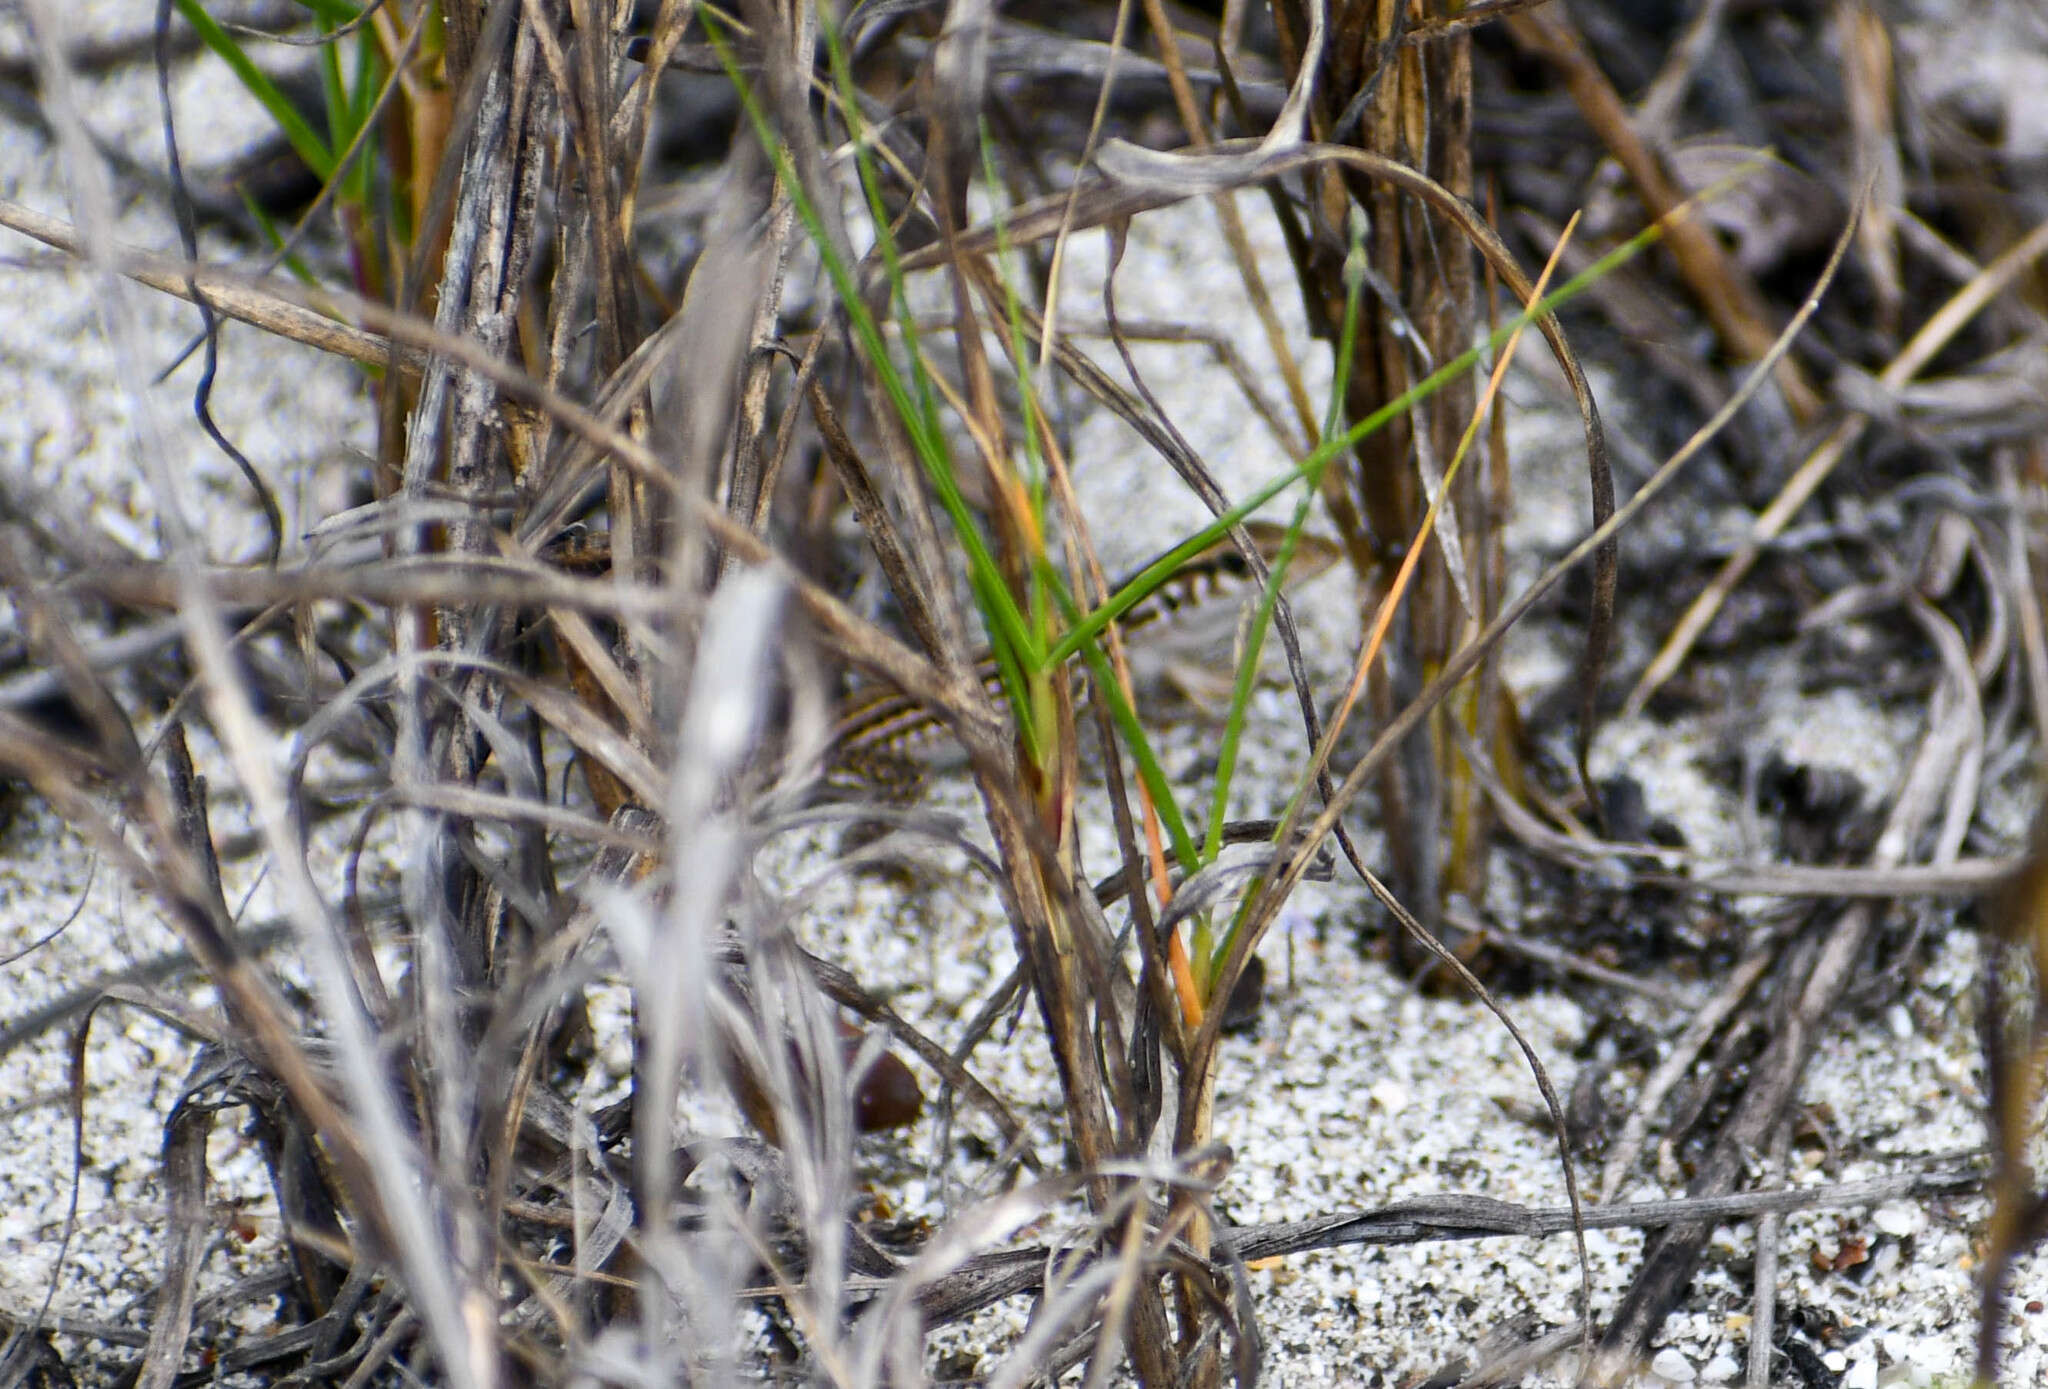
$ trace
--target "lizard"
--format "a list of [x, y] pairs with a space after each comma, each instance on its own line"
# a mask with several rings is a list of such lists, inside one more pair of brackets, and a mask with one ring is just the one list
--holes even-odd
[[[1141, 632], [1158, 636], [1140, 664], [1151, 666], [1200, 705], [1215, 695], [1213, 675], [1207, 668], [1192, 674], [1168, 655], [1155, 660], [1179, 638], [1210, 648], [1224, 635], [1208, 619], [1220, 614], [1234, 623], [1240, 600], [1256, 591], [1252, 569], [1227, 537], [1192, 556], [1162, 584], [1119, 618], [1119, 629], [1127, 636]], [[935, 714], [896, 690], [859, 688], [842, 701], [835, 729], [832, 770], [857, 787], [903, 795], [922, 783], [921, 764], [944, 760], [944, 724]], [[1338, 545], [1305, 533], [1298, 540], [1287, 578], [1304, 583], [1330, 568], [1342, 554]], [[1285, 533], [1282, 527], [1255, 521], [1246, 523], [1254, 544], [1269, 563], [1276, 557]], [[1000, 696], [1000, 678], [994, 657], [984, 651], [977, 659], [976, 671], [993, 698]], [[1111, 588], [1113, 592], [1150, 566], [1148, 562]]]

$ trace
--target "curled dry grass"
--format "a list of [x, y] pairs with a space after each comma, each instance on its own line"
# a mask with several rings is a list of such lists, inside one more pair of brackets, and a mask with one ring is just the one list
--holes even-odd
[[[1457, 1197], [1281, 1228], [1220, 1226], [1209, 1202], [1230, 1160], [1212, 1141], [1214, 1060], [1228, 998], [1283, 903], [1333, 837], [1394, 918], [1475, 989], [1481, 981], [1431, 933], [1452, 887], [1473, 888], [1490, 818], [1541, 853], [1680, 876], [1683, 855], [1599, 841], [1555, 802], [1532, 814], [1500, 766], [1512, 751], [1494, 659], [1501, 637], [1580, 564], [1595, 574], [1577, 754], [1587, 813], [1599, 812], [1586, 761], [1623, 529], [1764, 389], [1804, 420], [1822, 408], [1791, 349], [1858, 233], [1851, 217], [1800, 307], [1777, 324], [1664, 180], [1573, 35], [1552, 16], [1516, 13], [1514, 41], [1552, 64], [1631, 176], [1744, 373], [1692, 440], [1616, 509], [1591, 389], [1555, 314], [1472, 201], [1447, 81], [1471, 82], [1468, 32], [1445, 20], [1363, 34], [1357, 6], [1276, 6], [1280, 72], [1253, 83], [1236, 34], [1218, 35], [1216, 71], [1192, 73], [1177, 43], [1139, 77], [1166, 84], [1190, 143], [1164, 154], [1052, 119], [1090, 172], [975, 223], [968, 185], [1024, 176], [1029, 154], [981, 127], [994, 73], [1082, 73], [1105, 54], [1044, 31], [1028, 50], [992, 46], [988, 7], [963, 3], [934, 36], [861, 15], [831, 36], [814, 8], [753, 7], [695, 31], [696, 6], [667, 3], [628, 56], [626, 9], [579, 1], [439, 11], [427, 69], [426, 11], [378, 16], [387, 76], [344, 89], [358, 125], [330, 134], [321, 171], [353, 210], [354, 286], [307, 286], [114, 246], [107, 189], [41, 7], [48, 114], [80, 188], [78, 228], [8, 204], [0, 220], [96, 266], [363, 364], [383, 420], [371, 500], [253, 563], [227, 562], [179, 522], [180, 482], [153, 463], [166, 554], [87, 566], [50, 531], [0, 528], [0, 571], [37, 670], [0, 711], [0, 754], [160, 903], [225, 1005], [210, 1018], [123, 986], [205, 1045], [165, 1130], [166, 1256], [141, 1382], [171, 1384], [184, 1360], [207, 1232], [205, 1134], [221, 1108], [248, 1110], [279, 1194], [299, 1327], [223, 1349], [223, 1369], [363, 1380], [397, 1358], [463, 1386], [596, 1379], [724, 1382], [777, 1369], [858, 1386], [926, 1378], [925, 1336], [1009, 1296], [1036, 1294], [1031, 1327], [980, 1366], [1001, 1385], [1083, 1364], [1097, 1384], [1127, 1358], [1147, 1384], [1256, 1380], [1264, 1357], [1245, 1261], [1332, 1245], [1644, 1224], [1663, 1231], [1587, 1372], [1626, 1375], [1696, 1262], [1706, 1219], [1787, 1208], [1732, 1187], [1746, 1156], [1778, 1142], [1801, 1067], [1875, 925], [1875, 907], [1854, 905], [1798, 953], [1759, 945], [1683, 1044], [1704, 1048], [1769, 973], [1789, 1007], [1685, 1203], [1542, 1212]], [[1039, 1172], [1026, 1127], [974, 1074], [971, 1051], [922, 1035], [866, 990], [853, 963], [811, 957], [751, 876], [765, 841], [830, 814], [806, 803], [833, 750], [829, 660], [914, 700], [965, 750], [990, 843], [958, 842], [1006, 907], [1023, 990], [1042, 1016], [1062, 1087], [1069, 1168]], [[1268, 303], [1230, 196], [1276, 191], [1311, 317], [1347, 369], [1320, 413], [1276, 332], [1287, 409], [1259, 409], [1301, 462], [1258, 497], [1228, 496], [1143, 388], [1108, 292], [1104, 317], [1134, 385], [1123, 387], [1043, 312], [1064, 240], [1175, 203], [1212, 198], [1254, 303]], [[1313, 759], [1257, 850], [1224, 850], [1229, 764], [1199, 845], [1153, 763], [1109, 619], [1223, 537], [1237, 544], [1288, 661]], [[1485, 350], [1534, 323], [1581, 410], [1596, 529], [1512, 601], [1490, 510], [1506, 498], [1501, 447], [1460, 473], [1486, 401], [1471, 388], [1475, 260], [1526, 309]], [[1871, 853], [1870, 869], [1713, 865], [1688, 884], [1831, 895], [1953, 891], [2007, 867], [1962, 857], [1995, 662], [1969, 649], [1929, 592], [1890, 591], [1941, 655], [1940, 718]], [[856, 1131], [908, 1054], [1000, 1139], [976, 1203], [921, 1240], [893, 1248], [856, 1221]], [[1071, 491], [1047, 396], [1055, 379], [1129, 422], [1218, 517], [1130, 588], [1112, 590]], [[680, 302], [661, 314], [634, 233], [654, 81], [668, 65], [727, 69], [747, 98]], [[1324, 505], [1376, 607], [1351, 689], [1326, 719], [1248, 516], [1287, 488]], [[250, 814], [284, 913], [279, 932], [244, 931], [228, 908], [186, 725], [200, 726]], [[1073, 837], [1086, 797], [1068, 657], [1086, 666], [1136, 963], [1085, 881]], [[632, 1094], [596, 1115], [571, 1104], [583, 991], [616, 978], [634, 998]], [[903, 623], [877, 625], [799, 558], [822, 549], [838, 493], [850, 504]], [[2023, 541], [1991, 526], [1960, 539], [2037, 673], [2041, 641]], [[396, 901], [328, 893], [312, 869], [314, 830], [334, 813], [399, 867]], [[1879, 378], [1894, 391], [2040, 251], [2037, 231], [1977, 280]], [[1855, 442], [1868, 412], [1841, 423], [1701, 603], [1714, 601]], [[1384, 886], [1344, 836], [1370, 785], [1391, 836], [1437, 867]], [[163, 715], [137, 722], [115, 670], [174, 646], [190, 674]], [[681, 1138], [680, 1097], [730, 1088], [764, 1140]], [[1220, 139], [1192, 94], [1199, 78], [1266, 120], [1257, 138]], [[918, 41], [933, 81], [893, 106], [878, 93], [895, 46]], [[2009, 1149], [2000, 1257], [2041, 1233]], [[1445, 254], [1469, 246], [1446, 297], [1410, 307], [1393, 288]], [[946, 372], [908, 309], [913, 285], [945, 306]], [[787, 286], [813, 264], [837, 294], [798, 324]], [[311, 988], [287, 995], [261, 953], [281, 935]], [[1411, 168], [1400, 142], [1438, 117], [1439, 170]], [[363, 175], [377, 112], [408, 156]], [[1705, 622], [1691, 617], [1637, 689], [1644, 700]], [[857, 813], [952, 842], [953, 828], [907, 809]], [[1602, 1176], [1609, 1199], [1632, 1167], [1648, 1105]], [[1343, 255], [1324, 245], [1352, 202], [1373, 209]], [[1337, 741], [1361, 699], [1377, 730], [1362, 754]], [[738, 1309], [769, 1303], [779, 1341], [750, 1338]], [[1325, 64], [1335, 33], [1384, 68]], [[2034, 1101], [2015, 1080], [2001, 1097], [2009, 1134]], [[1640, 241], [1570, 282], [1598, 289]], [[313, 770], [338, 758], [360, 777], [343, 789]], [[976, 663], [992, 637], [1000, 700]], [[1993, 1034], [1999, 1057], [2039, 1045]]]

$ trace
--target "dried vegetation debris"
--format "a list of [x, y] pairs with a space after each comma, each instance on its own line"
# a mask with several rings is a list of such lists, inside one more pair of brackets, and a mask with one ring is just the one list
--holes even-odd
[[[345, 1380], [399, 1360], [453, 1382], [755, 1376], [1023, 1378], [1128, 1356], [1140, 1379], [1505, 1383], [1575, 1349], [1582, 1258], [1602, 1326], [1596, 1375], [1733, 1378], [1865, 1385], [1958, 1371], [1970, 1265], [2007, 1269], [2044, 1230], [2028, 1170], [2046, 917], [2024, 892], [1989, 913], [1952, 907], [2016, 864], [2048, 705], [2038, 593], [2040, 306], [2038, 16], [2000, 5], [1981, 26], [1873, 9], [1509, 4], [1460, 15], [1283, 4], [1212, 45], [1213, 20], [1175, 12], [1183, 41], [1130, 57], [1101, 132], [1083, 116], [1109, 62], [1110, 7], [872, 7], [843, 34], [861, 83], [813, 104], [820, 15], [735, 35], [754, 113], [681, 11], [450, 7], [440, 77], [390, 88], [414, 164], [338, 190], [302, 248], [352, 317], [379, 423], [362, 460], [294, 436], [310, 404], [233, 328], [212, 398], [256, 473], [201, 445], [167, 493], [94, 437], [123, 418], [154, 448], [152, 392], [37, 341], [22, 374], [80, 383], [60, 428], [40, 392], [0, 521], [10, 599], [0, 749], [97, 848], [160, 952], [161, 912], [222, 1010], [137, 974], [101, 1017], [168, 1016], [87, 1057], [139, 1094], [65, 1276], [127, 1243], [162, 1260], [111, 1275], [135, 1306], [34, 1328], [39, 1283], [9, 1283], [12, 1366], [168, 1383], [202, 1346], [219, 1370]], [[1861, 220], [1811, 326], [1624, 544], [1610, 695], [1635, 684], [1586, 757], [1577, 687], [1519, 688], [1471, 638], [1521, 587], [1501, 511], [1549, 509], [1506, 433], [1448, 476], [1477, 388], [1462, 380], [1335, 457], [1320, 501], [1368, 597], [1385, 593], [1431, 498], [1449, 499], [1364, 704], [1374, 729], [1333, 744], [1353, 863], [1392, 866], [1393, 895], [1295, 884], [1317, 856], [1285, 834], [1263, 880], [1226, 854], [1188, 878], [1182, 900], [1254, 888], [1241, 938], [1154, 924], [1128, 729], [1106, 758], [1064, 672], [1024, 660], [1059, 628], [1041, 571], [1066, 535], [1112, 577], [1307, 455], [1324, 422], [1355, 423], [1471, 340], [1485, 300], [1466, 237], [1511, 284], [1518, 275], [1462, 199], [1491, 183], [1497, 224], [1535, 264], [1582, 206], [1567, 274], [1702, 190], [1723, 195], [1564, 311], [1554, 367], [1516, 386], [1579, 395], [1595, 523], [1613, 508], [1575, 344], [1607, 394], [1624, 499], [1728, 399], [1817, 280], [1852, 208]], [[1252, 688], [1253, 738], [1234, 761], [1202, 706], [1139, 688], [1163, 788], [1194, 820], [1315, 812], [1300, 764], [1348, 679], [1355, 616], [1325, 580], [1288, 695]], [[804, 810], [834, 729], [841, 663], [937, 714], [972, 766], [917, 809]], [[1073, 257], [1056, 362], [982, 256], [1017, 247], [1013, 291], [1044, 292], [1053, 235], [1263, 180], [1271, 221], [1224, 208], [1184, 259], [1136, 250]], [[11, 1008], [32, 1171], [10, 1178], [41, 1271], [65, 1173], [61, 1015], [25, 990]], [[1457, 995], [1464, 967], [1496, 989], [1544, 1058], [1592, 1195], [1725, 1197], [1712, 1227], [1639, 1212], [1647, 1242], [1574, 1205], [1515, 1043]], [[874, 241], [847, 156], [868, 133], [932, 367], [814, 281]], [[43, 139], [38, 194], [99, 176], [59, 82], [33, 100], [23, 65], [0, 70]], [[1456, 949], [1410, 984], [1384, 958], [1394, 896]], [[198, 190], [217, 161], [184, 114], [221, 69], [181, 39], [174, 109]], [[1469, 659], [1475, 691], [1393, 753], [1380, 728]], [[1741, 1188], [1866, 1180], [1842, 1216], [1742, 1205]], [[417, 57], [423, 10], [399, 6], [360, 29], [365, 74]], [[1607, 593], [1564, 585], [1538, 640], [1605, 643]], [[1966, 1109], [1990, 1102], [1998, 1211], [1978, 1238]], [[2036, 1373], [2044, 1347], [2022, 1272], [2001, 1312], [2012, 1374]], [[1224, 997], [1255, 959], [1272, 981], [1253, 1036], [1219, 1046]], [[213, 196], [200, 258], [253, 262], [247, 208]], [[146, 49], [109, 30], [71, 56], [147, 92]], [[167, 361], [189, 320], [142, 339], [111, 313], [122, 361]], [[846, 570], [890, 591], [894, 626], [842, 607]], [[277, 327], [298, 291], [263, 280], [231, 309]], [[1161, 158], [1216, 120], [1261, 146]], [[120, 156], [156, 118], [143, 102], [94, 132]], [[151, 159], [114, 158], [122, 189], [169, 204]], [[1461, 1237], [1485, 1253], [1303, 1251]], [[189, 723], [205, 778], [153, 759]], [[1196, 265], [1235, 262], [1227, 318]], [[882, 1111], [915, 1121], [902, 1141], [855, 1137]], [[1110, 175], [1058, 196], [1087, 146]], [[1334, 393], [1317, 335], [1357, 355]], [[985, 198], [973, 120], [1007, 189]], [[270, 570], [254, 481], [286, 547]], [[71, 842], [35, 810], [15, 842]], [[181, 553], [175, 510], [210, 518]], [[867, 301], [898, 289], [870, 255]]]

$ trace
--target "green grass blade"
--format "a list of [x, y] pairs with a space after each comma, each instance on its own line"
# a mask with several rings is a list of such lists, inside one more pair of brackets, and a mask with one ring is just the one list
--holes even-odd
[[[274, 251], [282, 249], [287, 243], [275, 221], [247, 189], [238, 183], [234, 187], [246, 210]], [[294, 253], [287, 253], [282, 262], [290, 274], [309, 288], [319, 288], [318, 281], [304, 261]]]
[[[939, 421], [937, 399], [924, 364], [899, 252], [881, 196], [880, 177], [869, 152], [850, 68], [836, 25], [825, 17], [822, 25], [834, 80], [852, 144], [862, 190], [868, 206], [916, 387], [919, 451], [933, 485], [966, 550], [975, 594], [994, 649], [1008, 644], [1015, 653], [1018, 676], [1044, 673], [1043, 648], [1010, 591], [961, 493]], [[1013, 711], [1029, 722], [1029, 692], [1006, 672], [1003, 680]]]
[[[914, 399], [890, 355], [880, 326], [866, 304], [851, 268], [837, 251], [795, 168], [787, 148], [777, 139], [757, 98], [733, 59], [722, 29], [708, 13], [701, 12], [709, 37], [738, 93], [748, 117], [794, 203], [859, 342], [875, 370], [893, 409], [903, 424], [967, 555], [971, 582], [995, 645], [1008, 644], [1022, 668], [1045, 669], [1042, 648], [1033, 640], [951, 472], [943, 440], [932, 413]], [[885, 218], [877, 227], [885, 265], [897, 265]], [[897, 294], [901, 295], [901, 269], [892, 269]], [[827, 26], [828, 43], [837, 44], [836, 31]]]
[[[366, 32], [358, 35], [355, 68], [349, 92], [346, 122], [348, 140], [337, 144], [338, 149], [346, 151], [358, 137], [375, 110], [385, 74], [380, 52], [373, 35]], [[342, 195], [351, 204], [361, 208], [369, 202], [377, 161], [366, 156], [357, 159], [346, 173], [347, 183]]]
[[238, 41], [209, 16], [197, 0], [173, 0], [178, 12], [189, 22], [202, 42], [226, 63], [242, 84], [263, 107], [297, 153], [323, 184], [331, 177], [336, 158], [292, 102], [248, 56]]
[[[1119, 735], [1137, 763], [1139, 775], [1167, 833], [1177, 859], [1186, 873], [1195, 871], [1200, 862], [1195, 841], [1174, 798], [1172, 787], [1148, 740], [1136, 712], [1116, 678], [1114, 670], [1099, 643], [1091, 640], [1080, 647], [1080, 654], [1092, 674], [1096, 697], [1108, 700], [1108, 710]], [[1056, 602], [1072, 618], [1079, 610], [1054, 574], [1049, 582]]]
[[311, 13], [324, 24], [333, 28], [342, 28], [358, 19], [362, 13], [361, 8], [344, 0], [295, 0], [299, 5]]
[[[1230, 792], [1250, 700], [1256, 685], [1263, 648], [1308, 513], [1321, 485], [1323, 467], [1316, 468], [1308, 477], [1264, 588], [1241, 655], [1220, 745], [1202, 861], [1211, 863], [1220, 851]], [[1351, 244], [1345, 267], [1346, 303], [1323, 432], [1326, 437], [1338, 431], [1354, 360], [1365, 278], [1363, 217], [1352, 217]]]
[[[1016, 291], [1015, 250], [1009, 238], [1007, 217], [1000, 207], [993, 214], [997, 245], [997, 259], [1005, 300], [1005, 319], [1010, 332], [1010, 353], [1017, 372], [1023, 422], [1023, 445], [1028, 463], [1027, 487], [1040, 533], [1045, 534], [1047, 466], [1039, 438], [1042, 422], [1022, 308]], [[985, 185], [992, 190], [1001, 187], [995, 162], [993, 139], [984, 117], [979, 126]]]
[[354, 131], [348, 114], [350, 105], [348, 90], [342, 74], [339, 48], [341, 42], [332, 36], [333, 26], [323, 20], [318, 23], [326, 41], [318, 46], [318, 61], [328, 134], [329, 147], [336, 152], [346, 149]]
[[1554, 311], [1659, 239], [1662, 231], [1654, 225], [1606, 255], [1529, 308], [1502, 323], [1488, 338], [1457, 356], [1341, 434], [1328, 437], [1302, 461], [1253, 491], [1248, 497], [1152, 563], [1101, 606], [1079, 621], [1045, 654], [1048, 662], [1064, 661], [1166, 581], [1192, 557], [1219, 539], [1229, 528], [1250, 517], [1289, 487], [1310, 477], [1336, 456], [1466, 371], [1485, 354], [1498, 349], [1516, 328]]

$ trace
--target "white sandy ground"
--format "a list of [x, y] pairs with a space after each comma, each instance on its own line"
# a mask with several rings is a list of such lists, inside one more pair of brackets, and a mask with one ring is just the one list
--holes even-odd
[[[1474, 1005], [1419, 997], [1349, 947], [1363, 893], [1342, 884], [1305, 889], [1267, 950], [1274, 987], [1258, 1034], [1226, 1045], [1218, 1129], [1238, 1157], [1220, 1200], [1238, 1222], [1297, 1218], [1439, 1191], [1556, 1205], [1564, 1189], [1530, 1078], [1504, 1032]], [[32, 1317], [55, 1278], [54, 1313], [139, 1329], [160, 1262], [159, 1128], [189, 1059], [189, 1045], [128, 1009], [110, 1008], [93, 1028], [78, 1231], [58, 1260], [71, 1171], [64, 1043], [53, 1036], [0, 1061], [0, 1312]], [[191, 367], [160, 388], [117, 377], [98, 332], [91, 284], [18, 240], [0, 248], [0, 386], [14, 404], [0, 415], [0, 468], [58, 491], [110, 536], [152, 553], [151, 500], [130, 426], [138, 396], [154, 404], [162, 447], [219, 556], [247, 556], [259, 535], [236, 478], [185, 413]], [[1552, 1326], [1573, 1317], [1577, 1282], [1570, 1239], [1317, 1254], [1253, 1274], [1273, 1383], [1403, 1384], [1524, 1313]], [[1956, 1384], [1968, 1368], [1975, 1309], [1971, 1241], [1984, 1227], [1982, 1201], [1817, 1213], [1786, 1221], [1779, 1300], [1831, 1315], [1850, 1331], [1827, 1359], [1850, 1386]], [[1982, 1142], [1971, 989], [1977, 942], [1959, 929], [1943, 934], [1910, 999], [1878, 1020], [1849, 1016], [1825, 1042], [1802, 1093], [1825, 1116], [1832, 1149], [1794, 1154], [1797, 1183], [1861, 1179]], [[987, 896], [939, 856], [939, 874], [914, 891], [875, 876], [840, 880], [804, 916], [805, 937], [947, 1041], [1013, 962], [1007, 932]], [[152, 903], [116, 880], [40, 806], [26, 806], [0, 841], [0, 954], [16, 951], [68, 920], [65, 931], [0, 975], [0, 1023], [99, 974], [174, 946]], [[343, 450], [370, 438], [361, 381], [345, 366], [230, 327], [214, 407], [223, 425], [288, 499], [332, 485]], [[1125, 316], [1198, 320], [1227, 336], [1270, 383], [1265, 344], [1217, 247], [1211, 212], [1140, 218], [1119, 283]], [[1113, 422], [1089, 419], [1078, 432], [1075, 465], [1107, 556], [1136, 559], [1202, 518], [1199, 506]], [[1285, 459], [1198, 347], [1140, 346], [1140, 363], [1180, 427], [1233, 489], [1270, 475]], [[1753, 1230], [1738, 1224], [1719, 1237], [1683, 1312], [1667, 1325], [1654, 1368], [1666, 1383], [1738, 1379], [1750, 1291], [1730, 1270], [1748, 1258]], [[1703, 769], [1705, 739], [1646, 721], [1606, 730], [1599, 761], [1633, 769], [1652, 802], [1699, 846], [1730, 845], [1731, 806]], [[1919, 727], [1837, 693], [1776, 709], [1755, 736], [1788, 744], [1834, 728], [1838, 761], [1857, 761], [1871, 787], [1886, 787]], [[259, 128], [234, 82], [203, 59], [178, 84], [188, 158], [205, 163]], [[254, 1243], [223, 1234], [212, 1278], [275, 1255], [261, 1166], [228, 1126], [216, 1138], [217, 1202], [256, 1215]], [[1278, 691], [1263, 693], [1237, 814], [1270, 813], [1301, 753]], [[1053, 1113], [1053, 1080], [1032, 1011], [1012, 1037], [985, 1046], [975, 1060], [992, 1086], [1042, 1118]], [[1539, 418], [1523, 431], [1523, 496], [1577, 497], [1570, 440], [1537, 384], [1514, 392]], [[57, 160], [37, 136], [0, 127], [0, 192], [62, 216], [67, 208]], [[1563, 1090], [1592, 1014], [1565, 989], [1513, 1005]], [[89, 86], [89, 118], [132, 151], [153, 149], [154, 90], [143, 73]], [[2010, 1384], [2048, 1377], [2048, 1314], [2024, 1310], [2048, 1285], [2040, 1259], [2024, 1266], [2006, 1333]], [[1353, 620], [1341, 580], [1324, 580], [1304, 607], [1315, 669], [1325, 688], [1348, 655]], [[931, 1174], [900, 1195], [907, 1212], [943, 1221], [961, 1197], [926, 1122], [908, 1140]], [[1634, 1266], [1638, 1236], [1590, 1235], [1596, 1312], [1610, 1309]], [[195, 326], [189, 309], [136, 293], [147, 362], [165, 362]], [[1185, 718], [1162, 736], [1169, 770], [1193, 790], [1215, 732]], [[1096, 318], [1100, 239], [1074, 246], [1072, 322]], [[1256, 199], [1241, 202], [1299, 343], [1277, 239]], [[936, 1342], [941, 1351], [1016, 1333], [1026, 1310], [1015, 1302]], [[770, 886], [789, 892], [821, 866], [817, 853], [786, 845], [763, 859]], [[118, 235], [163, 250], [175, 246], [161, 208], [125, 207]], [[1809, 1257], [1867, 1238], [1868, 1276], [1817, 1275]], [[1540, 641], [1525, 644], [1516, 678], [1545, 681], [1559, 658]], [[1621, 1007], [1661, 1037], [1684, 1019], [1638, 999]], [[230, 868], [231, 902], [254, 889], [252, 920], [273, 909], [246, 867]], [[1583, 505], [1567, 501], [1533, 519], [1552, 545]], [[104, 35], [140, 22], [134, 7], [112, 6], [88, 19]], [[940, 785], [930, 804], [973, 818], [964, 789]], [[1110, 861], [1106, 828], [1088, 827], [1090, 866]], [[216, 829], [240, 829], [235, 801], [221, 795]], [[0, 43], [19, 41], [19, 16], [0, 14]]]

